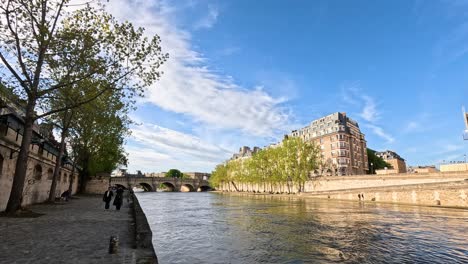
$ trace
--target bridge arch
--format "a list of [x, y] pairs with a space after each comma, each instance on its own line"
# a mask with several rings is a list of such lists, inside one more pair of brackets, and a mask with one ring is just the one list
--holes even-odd
[[172, 192], [176, 191], [176, 189], [175, 185], [170, 182], [162, 182], [159, 187], [159, 190], [167, 192]]
[[154, 191], [152, 186], [150, 184], [142, 182], [143, 183], [139, 183], [139, 187], [140, 185], [144, 190], [146, 192], [152, 192]]
[[211, 191], [212, 189], [211, 187], [206, 185], [204, 185], [200, 186], [197, 190], [197, 192], [204, 192]]
[[119, 188], [120, 187], [124, 189], [125, 191], [127, 188], [127, 187], [123, 185], [119, 184], [115, 184], [114, 183], [115, 187]]
[[184, 192], [191, 192], [195, 191], [195, 188], [190, 184], [182, 184], [181, 186], [181, 190], [179, 191]]

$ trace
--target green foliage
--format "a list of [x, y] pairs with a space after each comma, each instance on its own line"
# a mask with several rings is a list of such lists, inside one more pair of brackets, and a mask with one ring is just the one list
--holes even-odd
[[[25, 125], [22, 144], [19, 151], [13, 184], [7, 208], [10, 212], [19, 208], [21, 204], [21, 195], [26, 177], [28, 153], [30, 148], [34, 121], [50, 116], [60, 126], [65, 127], [63, 120], [70, 124], [71, 141], [75, 147], [79, 149], [76, 153], [84, 170], [83, 175], [87, 176], [98, 171], [109, 171], [119, 163], [125, 163], [126, 159], [123, 150], [124, 137], [128, 132], [128, 120], [127, 111], [133, 107], [137, 96], [143, 96], [144, 89], [159, 79], [161, 73], [158, 68], [168, 57], [161, 49], [159, 36], [146, 37], [143, 28], [136, 28], [129, 22], [119, 22], [111, 15], [105, 12], [103, 6], [82, 5], [73, 11], [67, 8], [69, 0], [30, 1], [14, 0], [0, 1], [0, 75], [5, 83], [23, 104]], [[111, 97], [111, 108], [106, 108], [105, 104], [107, 96]], [[94, 108], [89, 105], [99, 98], [103, 99]]]
[[178, 178], [182, 178], [183, 176], [183, 172], [182, 174], [179, 170], [175, 169], [171, 169], [164, 175], [167, 177]]
[[[369, 174], [375, 174], [375, 170], [387, 168], [392, 168], [392, 167], [389, 163], [385, 162], [382, 158], [378, 157], [375, 153], [377, 151], [367, 148], [367, 152], [369, 169]], [[372, 168], [372, 172], [371, 170]]]
[[296, 184], [302, 186], [309, 178], [309, 173], [319, 167], [320, 161], [320, 151], [317, 146], [310, 142], [305, 142], [300, 138], [289, 138], [282, 141], [281, 145], [264, 149], [254, 154], [251, 158], [234, 160], [218, 165], [212, 173], [209, 184], [213, 187], [217, 187], [226, 182], [249, 183], [267, 184], [273, 186], [286, 183], [289, 190], [290, 184]]

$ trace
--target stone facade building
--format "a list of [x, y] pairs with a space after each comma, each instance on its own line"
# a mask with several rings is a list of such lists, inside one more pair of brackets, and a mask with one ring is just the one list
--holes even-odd
[[208, 179], [212, 176], [211, 175], [210, 173], [198, 172], [183, 172], [184, 177], [187, 177], [193, 179], [200, 180], [210, 180]]
[[337, 112], [313, 121], [307, 126], [301, 129], [292, 131], [291, 136], [300, 137], [306, 141], [311, 141], [320, 146], [322, 158], [322, 170], [325, 170], [327, 174], [336, 175], [350, 175], [365, 174], [368, 169], [368, 160], [367, 156], [365, 135], [360, 130], [358, 123], [347, 116], [346, 113]]
[[[24, 188], [22, 205], [44, 202], [48, 199], [54, 169], [58, 153], [58, 149], [57, 142], [51, 138], [51, 131], [47, 128], [35, 124], [33, 130], [33, 137], [31, 145]], [[21, 117], [21, 111], [19, 105], [5, 105], [5, 98], [0, 98], [2, 102], [0, 113], [0, 211], [4, 211], [8, 201], [12, 186], [16, 163], [22, 139], [24, 122]], [[76, 169], [72, 176], [72, 163], [64, 159], [57, 183], [56, 192], [55, 196], [60, 196], [63, 192], [69, 188], [70, 181], [72, 181], [72, 193], [76, 193], [78, 184], [78, 173]]]
[[[387, 151], [378, 152], [374, 153], [377, 154], [375, 155], [381, 158], [385, 161], [390, 164], [392, 168], [388, 168], [386, 171], [393, 173], [405, 173], [407, 172], [405, 160], [395, 152], [390, 150], [385, 150]], [[380, 173], [376, 171], [378, 175], [379, 174], [382, 174]]]
[[260, 149], [259, 147], [254, 147], [253, 150], [249, 147], [248, 146], [244, 146], [239, 149], [239, 153], [233, 154], [232, 158], [229, 160], [234, 160], [239, 159], [248, 158], [252, 157], [252, 155], [261, 150]]
[[468, 163], [464, 162], [456, 162], [458, 163], [453, 163], [441, 164], [440, 167], [440, 171], [443, 172], [447, 172], [464, 171], [468, 171]]

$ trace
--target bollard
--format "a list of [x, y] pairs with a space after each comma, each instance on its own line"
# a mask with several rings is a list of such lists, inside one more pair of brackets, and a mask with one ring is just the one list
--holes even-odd
[[116, 254], [118, 251], [119, 241], [118, 237], [114, 236], [110, 236], [109, 249], [109, 254]]

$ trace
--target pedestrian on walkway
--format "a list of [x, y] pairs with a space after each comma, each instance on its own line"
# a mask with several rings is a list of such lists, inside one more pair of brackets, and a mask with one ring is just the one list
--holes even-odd
[[70, 196], [70, 192], [71, 191], [68, 190], [64, 191], [61, 195], [61, 199], [62, 199], [68, 202]]
[[103, 200], [105, 203], [105, 209], [109, 209], [111, 200], [112, 200], [113, 194], [112, 189], [110, 186], [107, 191], [104, 193]]
[[123, 193], [124, 191], [122, 187], [119, 187], [116, 192], [116, 195], [113, 204], [114, 205], [116, 206], [116, 210], [120, 210], [121, 207], [123, 202]]

